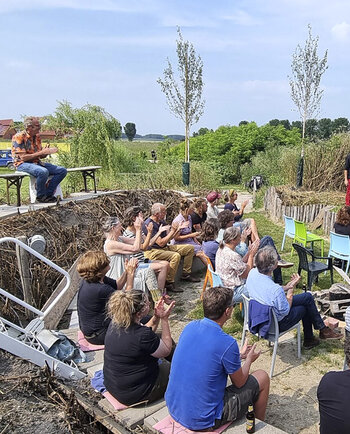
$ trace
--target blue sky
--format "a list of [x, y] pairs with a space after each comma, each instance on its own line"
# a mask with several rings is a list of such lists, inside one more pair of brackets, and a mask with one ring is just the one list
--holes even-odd
[[298, 43], [303, 45], [307, 36], [307, 24], [311, 24], [314, 35], [319, 35], [319, 55], [328, 49], [328, 68], [322, 80], [324, 94], [319, 117], [350, 117], [350, 2], [346, 0], [223, 0], [122, 0], [0, 0], [0, 119], [9, 118], [20, 119], [21, 115], [40, 115], [53, 113], [59, 100], [69, 100], [75, 108], [88, 103], [102, 106], [122, 123], [135, 122], [138, 133], [184, 134], [183, 124], [170, 113], [157, 81], [166, 66], [166, 57], [176, 66], [176, 27], [180, 25], [184, 39], [191, 41], [204, 63], [204, 97], [206, 101], [204, 114], [192, 131], [204, 126], [215, 129], [221, 125], [236, 125], [242, 120], [255, 121], [260, 125], [274, 118], [295, 120], [299, 118], [290, 99], [288, 79], [292, 55]]

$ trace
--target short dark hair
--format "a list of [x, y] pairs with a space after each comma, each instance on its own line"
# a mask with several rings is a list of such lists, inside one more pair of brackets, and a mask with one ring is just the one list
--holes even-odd
[[218, 221], [221, 229], [226, 229], [229, 223], [234, 221], [234, 214], [229, 210], [222, 210], [218, 215]]
[[232, 306], [233, 296], [233, 290], [229, 288], [223, 287], [211, 287], [204, 292], [203, 297], [203, 308], [205, 317], [212, 320], [216, 320], [220, 318], [228, 307]]
[[130, 226], [132, 226], [135, 221], [136, 217], [142, 212], [142, 210], [140, 206], [134, 206], [127, 208], [124, 213], [123, 224], [125, 227]]

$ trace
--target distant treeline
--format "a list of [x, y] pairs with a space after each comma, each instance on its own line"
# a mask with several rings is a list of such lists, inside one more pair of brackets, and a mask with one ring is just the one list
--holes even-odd
[[[350, 123], [348, 119], [344, 117], [340, 117], [333, 120], [329, 118], [323, 118], [319, 120], [315, 119], [310, 119], [306, 121], [306, 127], [305, 136], [310, 139], [328, 139], [333, 135], [331, 134], [349, 132], [350, 130]], [[275, 119], [273, 119], [268, 122], [268, 125], [272, 126], [276, 126], [281, 125], [287, 130], [291, 130], [293, 128], [297, 128], [301, 133], [302, 129], [302, 121], [294, 121]], [[201, 127], [198, 131], [193, 133], [193, 137], [204, 135], [209, 132], [213, 132], [213, 130], [205, 127]], [[244, 120], [239, 123], [239, 126], [246, 125], [251, 122]]]
[[[154, 134], [150, 134], [142, 135], [136, 134], [134, 138], [134, 140], [147, 140], [158, 141], [156, 140], [162, 141], [168, 138], [173, 140], [182, 141], [185, 139], [185, 135], [168, 135]], [[123, 133], [122, 132], [121, 138], [123, 139], [127, 139], [127, 136]]]

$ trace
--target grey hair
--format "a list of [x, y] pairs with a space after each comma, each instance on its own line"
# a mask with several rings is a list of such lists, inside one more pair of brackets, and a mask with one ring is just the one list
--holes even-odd
[[120, 223], [120, 221], [117, 217], [113, 216], [111, 217], [106, 217], [104, 221], [103, 220], [102, 228], [103, 232], [108, 233], [112, 230], [112, 228]]
[[38, 117], [32, 116], [28, 116], [27, 118], [26, 116], [23, 122], [23, 124], [26, 130], [29, 126], [32, 126], [34, 122], [39, 121], [40, 124], [40, 119]]
[[241, 233], [240, 229], [241, 228], [237, 226], [233, 226], [226, 229], [225, 230], [223, 237], [223, 240], [225, 243], [229, 243], [236, 239], [240, 234]]
[[166, 206], [161, 203], [156, 203], [152, 205], [151, 210], [151, 215], [155, 215], [161, 212], [162, 208], [166, 208], [164, 207]]
[[276, 250], [271, 246], [267, 246], [257, 251], [255, 258], [255, 263], [257, 268], [259, 272], [266, 275], [273, 271], [278, 260], [278, 255]]

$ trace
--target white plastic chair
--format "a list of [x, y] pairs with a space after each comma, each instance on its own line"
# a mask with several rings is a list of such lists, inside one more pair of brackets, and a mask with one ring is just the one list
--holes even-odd
[[[270, 371], [270, 378], [272, 378], [274, 370], [278, 346], [278, 339], [285, 334], [293, 329], [297, 329], [297, 356], [300, 360], [301, 356], [301, 337], [300, 322], [295, 325], [289, 329], [283, 332], [279, 332], [279, 326], [277, 318], [272, 308], [273, 323], [270, 328], [268, 337], [266, 338], [269, 342], [274, 344], [271, 366]], [[243, 332], [242, 334], [241, 349], [244, 344], [247, 331], [249, 331], [249, 303], [250, 299], [243, 294], [244, 314]], [[260, 337], [258, 334], [255, 335]]]
[[295, 235], [295, 230], [294, 219], [285, 215], [284, 214], [285, 228], [285, 229], [282, 242], [281, 250], [282, 252], [284, 247], [286, 236], [287, 236], [293, 239], [294, 239]]
[[[37, 194], [36, 185], [36, 179], [34, 176], [30, 176], [29, 187], [30, 202], [33, 203], [37, 202], [36, 201]], [[54, 194], [55, 198], [56, 197], [60, 196], [61, 199], [63, 199], [63, 195], [62, 190], [60, 184], [56, 187]], [[51, 180], [53, 176], [51, 174], [48, 178], [48, 182], [49, 181]]]

